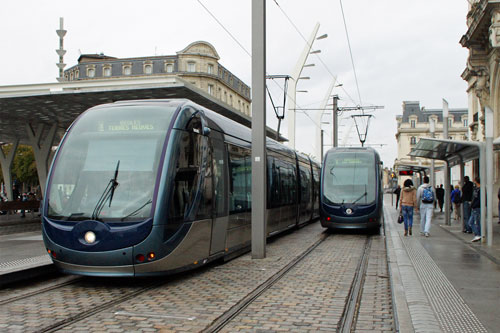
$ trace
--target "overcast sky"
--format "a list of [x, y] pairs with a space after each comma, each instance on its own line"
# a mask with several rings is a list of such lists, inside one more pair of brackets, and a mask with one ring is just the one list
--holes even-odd
[[[397, 154], [395, 116], [402, 113], [402, 101], [420, 101], [420, 105], [429, 108], [442, 108], [442, 98], [447, 99], [451, 108], [467, 107], [466, 82], [459, 77], [466, 67], [467, 51], [458, 42], [466, 30], [467, 0], [342, 0], [359, 86], [359, 94], [356, 85], [339, 0], [267, 0], [267, 74], [291, 74], [305, 43], [298, 31], [307, 39], [317, 22], [321, 24], [318, 36], [327, 33], [328, 38], [314, 42], [313, 48], [322, 50], [318, 57], [310, 54], [308, 62], [317, 66], [305, 68], [302, 75], [312, 79], [299, 81], [298, 88], [309, 92], [297, 94], [297, 106], [303, 108], [318, 108], [334, 75], [342, 85], [333, 91], [340, 96], [340, 106], [373, 105], [386, 107], [381, 110], [373, 111], [366, 144], [376, 144], [386, 166], [392, 166]], [[59, 26], [59, 17], [64, 17], [67, 33], [65, 42], [67, 68], [75, 65], [81, 53], [101, 53], [117, 57], [132, 57], [175, 54], [193, 41], [202, 40], [210, 42], [220, 54], [220, 63], [251, 86], [251, 58], [207, 12], [197, 0], [170, 1], [88, 0], [84, 2], [68, 0], [19, 0], [3, 2], [0, 14], [0, 67], [0, 86], [21, 84], [54, 82], [58, 74], [56, 50], [59, 42], [55, 31]], [[251, 53], [251, 0], [200, 0], [238, 41], [247, 51]], [[311, 137], [315, 124], [304, 114], [297, 114], [297, 150], [314, 154], [314, 142]], [[340, 144], [359, 144], [355, 127], [348, 114], [343, 114], [339, 130]], [[281, 104], [284, 94], [276, 84], [268, 82], [274, 98]], [[268, 125], [277, 128], [273, 111], [268, 109]], [[324, 124], [325, 141], [330, 141], [330, 125]], [[314, 111], [308, 111], [309, 116], [314, 119]], [[283, 132], [286, 136], [287, 128], [285, 120]]]

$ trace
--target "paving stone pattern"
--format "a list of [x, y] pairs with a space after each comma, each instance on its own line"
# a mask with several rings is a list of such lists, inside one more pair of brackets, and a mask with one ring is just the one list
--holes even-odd
[[369, 254], [368, 265], [362, 295], [358, 317], [355, 326], [355, 332], [389, 332], [394, 331], [394, 326], [393, 309], [391, 293], [391, 286], [387, 263], [387, 259], [384, 238], [382, 235], [372, 237], [371, 249]]
[[262, 295], [228, 325], [221, 332], [270, 332], [279, 331], [302, 332], [335, 331], [342, 315], [349, 291], [365, 241], [365, 236], [359, 235], [336, 235], [327, 239], [272, 287]]
[[[75, 315], [83, 313], [135, 291], [152, 282], [165, 282], [159, 287], [142, 293], [135, 297], [60, 329], [60, 332], [195, 332], [202, 330], [289, 263], [322, 237], [323, 231], [319, 223], [314, 223], [294, 232], [278, 238], [268, 244], [266, 260], [254, 260], [247, 254], [224, 264], [210, 266], [173, 277], [160, 277], [152, 279], [107, 279], [85, 278], [75, 283], [0, 306], [0, 331], [13, 332], [33, 332]], [[330, 236], [281, 279], [252, 303], [225, 328], [224, 332], [245, 331], [252, 332], [291, 331], [295, 332], [334, 331], [338, 324], [361, 253], [366, 236], [341, 234]], [[389, 327], [392, 319], [384, 316], [390, 309], [390, 290], [384, 297], [382, 289], [387, 288], [384, 268], [382, 247], [376, 247], [374, 254], [370, 255], [368, 284], [373, 293], [367, 291], [362, 301], [362, 313], [378, 313], [371, 323], [366, 319], [362, 325], [382, 332]], [[0, 293], [0, 299], [7, 297], [5, 293]], [[38, 285], [31, 288], [44, 288]], [[370, 311], [371, 303], [375, 307]]]

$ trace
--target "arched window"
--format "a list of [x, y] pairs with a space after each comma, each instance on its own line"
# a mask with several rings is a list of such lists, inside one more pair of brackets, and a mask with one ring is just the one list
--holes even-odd
[[145, 64], [144, 67], [144, 73], [147, 74], [152, 74], [153, 72], [153, 65], [151, 64]]

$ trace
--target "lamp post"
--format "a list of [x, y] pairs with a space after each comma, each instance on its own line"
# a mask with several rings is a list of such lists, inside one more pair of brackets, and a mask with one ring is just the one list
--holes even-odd
[[311, 64], [306, 65], [306, 61], [309, 54], [314, 54], [322, 52], [318, 50], [311, 51], [312, 45], [315, 39], [323, 39], [327, 37], [327, 33], [316, 38], [317, 33], [321, 24], [317, 23], [314, 28], [301, 54], [291, 75], [292, 81], [289, 87], [289, 94], [287, 94], [288, 114], [288, 131], [289, 147], [293, 149], [295, 148], [296, 124], [295, 126], [296, 114], [295, 110], [296, 108], [296, 94], [297, 84], [300, 79], [308, 79], [310, 78], [300, 76], [304, 67], [308, 67], [315, 66]]

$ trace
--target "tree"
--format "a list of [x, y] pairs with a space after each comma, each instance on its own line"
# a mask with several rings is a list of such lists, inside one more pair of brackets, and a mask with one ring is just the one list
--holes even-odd
[[19, 145], [17, 149], [16, 154], [14, 158], [12, 169], [13, 177], [19, 181], [19, 182], [24, 183], [29, 186], [38, 185], [38, 176], [36, 167], [36, 163], [34, 155], [33, 150], [30, 146], [24, 145]]

